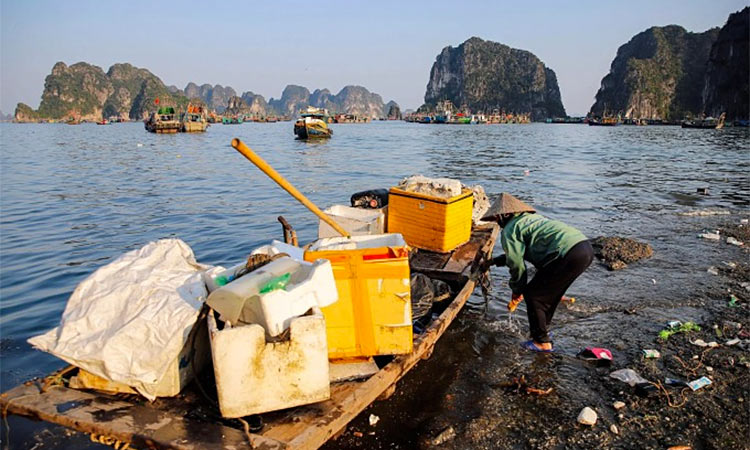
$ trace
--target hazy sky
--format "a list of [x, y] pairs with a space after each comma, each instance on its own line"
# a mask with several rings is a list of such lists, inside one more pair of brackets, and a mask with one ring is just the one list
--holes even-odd
[[619, 46], [650, 26], [677, 24], [696, 32], [724, 25], [729, 14], [744, 8], [748, 0], [721, 0], [533, 1], [371, 1], [367, 2], [319, 1], [198, 2], [188, 1], [60, 1], [0, 0], [0, 110], [12, 114], [18, 101], [38, 108], [45, 78], [58, 60], [70, 65], [81, 60], [107, 69], [117, 61], [148, 69], [168, 84], [183, 88], [189, 82], [229, 85], [239, 93], [250, 91], [278, 99], [286, 84], [299, 84], [310, 89], [327, 88], [336, 93], [347, 84], [359, 84], [381, 95], [384, 101], [395, 100], [404, 109], [421, 106], [431, 67], [441, 49], [450, 45], [455, 47], [473, 35], [532, 52], [556, 72], [565, 108], [570, 115], [586, 114]]

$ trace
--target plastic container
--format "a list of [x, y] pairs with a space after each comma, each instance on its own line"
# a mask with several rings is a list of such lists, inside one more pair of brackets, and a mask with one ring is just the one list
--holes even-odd
[[339, 296], [338, 302], [321, 309], [325, 317], [329, 357], [334, 359], [410, 353], [413, 346], [410, 291], [410, 275], [408, 257], [408, 247], [400, 234], [385, 234], [381, 235], [329, 238], [316, 241], [305, 253], [305, 259], [309, 261], [324, 258], [331, 262]]
[[389, 198], [388, 227], [389, 233], [401, 233], [408, 244], [414, 247], [439, 252], [449, 252], [470, 239], [472, 223], [473, 193], [470, 189], [464, 189], [460, 195], [450, 198], [435, 197], [423, 194], [405, 191], [395, 187], [390, 189]]
[[350, 199], [351, 205], [352, 207], [367, 208], [371, 208], [373, 209], [385, 207], [388, 203], [388, 189], [373, 189], [375, 190], [370, 190], [358, 192], [352, 195]]
[[207, 320], [219, 407], [222, 417], [234, 418], [323, 401], [330, 397], [329, 371], [324, 317], [317, 306], [305, 315], [291, 319], [289, 338], [278, 342], [268, 342], [263, 327], [256, 324], [237, 326], [226, 324], [223, 329], [219, 329], [213, 311], [209, 311]]
[[[383, 234], [385, 230], [385, 215], [383, 209], [370, 209], [356, 208], [343, 205], [335, 205], [323, 211], [330, 217], [353, 236]], [[319, 224], [318, 238], [338, 237], [342, 236], [329, 225], [321, 220]]]
[[330, 262], [323, 260], [312, 262], [297, 261], [289, 257], [281, 257], [256, 270], [241, 277], [211, 292], [207, 299], [207, 304], [220, 313], [222, 320], [234, 324], [260, 324], [271, 337], [277, 336], [287, 329], [293, 318], [304, 314], [311, 308], [331, 305], [339, 299]]

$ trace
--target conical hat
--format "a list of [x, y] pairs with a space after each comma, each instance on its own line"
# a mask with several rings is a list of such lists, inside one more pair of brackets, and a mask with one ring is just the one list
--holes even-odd
[[501, 193], [499, 197], [495, 200], [481, 220], [484, 221], [494, 221], [500, 218], [501, 215], [506, 214], [525, 212], [537, 212], [534, 208], [513, 196], [507, 193]]

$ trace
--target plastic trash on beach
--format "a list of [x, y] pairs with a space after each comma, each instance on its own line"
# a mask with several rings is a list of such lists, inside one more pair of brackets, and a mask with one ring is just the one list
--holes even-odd
[[[191, 367], [201, 365], [197, 359], [208, 356], [203, 352], [183, 352], [207, 294], [202, 274], [209, 266], [198, 264], [190, 247], [179, 239], [163, 239], [124, 254], [105, 266], [98, 269], [78, 285], [69, 299], [58, 327], [45, 334], [31, 338], [29, 342], [36, 348], [50, 353], [100, 378], [129, 386], [151, 400], [158, 396], [175, 396], [192, 377]], [[191, 357], [197, 358], [189, 364]]]
[[659, 351], [654, 349], [643, 349], [642, 351], [645, 358], [650, 359], [656, 359], [660, 358], [661, 355]]
[[[342, 205], [335, 205], [323, 210], [327, 215], [352, 236], [383, 234], [385, 230], [387, 208], [371, 209], [358, 208]], [[335, 230], [328, 224], [320, 219], [318, 230], [318, 238], [340, 237], [340, 233]]]
[[712, 381], [708, 378], [704, 376], [700, 378], [687, 383], [690, 388], [694, 391], [701, 389], [701, 388], [712, 384]]
[[611, 372], [609, 376], [624, 382], [632, 386], [642, 383], [649, 383], [647, 379], [642, 378], [639, 374], [632, 369], [627, 368], [625, 369], [621, 369]]
[[736, 238], [729, 236], [731, 237], [727, 237], [727, 243], [732, 245], [739, 246], [743, 246], [744, 244], [743, 242], [736, 239]]
[[714, 232], [705, 232], [698, 235], [698, 237], [709, 240], [720, 240], [720, 235], [718, 231], [718, 230]]
[[577, 354], [578, 358], [589, 361], [595, 361], [601, 364], [606, 365], [610, 364], [612, 360], [612, 355], [611, 351], [605, 348], [591, 347], [587, 347], [581, 351]]

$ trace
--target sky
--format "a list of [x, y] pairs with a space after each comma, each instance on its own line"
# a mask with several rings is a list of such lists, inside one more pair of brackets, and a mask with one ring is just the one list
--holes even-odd
[[212, 2], [183, 0], [178, 2], [128, 0], [117, 2], [87, 1], [0, 0], [0, 111], [11, 114], [19, 101], [38, 108], [46, 77], [56, 62], [62, 61], [69, 65], [83, 60], [107, 70], [112, 64], [126, 62], [151, 71], [166, 84], [183, 88], [189, 82], [233, 87], [239, 94], [250, 90], [267, 98], [279, 98], [286, 84], [299, 84], [311, 90], [327, 88], [335, 94], [346, 85], [360, 85], [382, 96], [384, 103], [394, 99], [404, 111], [422, 105], [432, 63], [445, 46], [456, 46], [473, 36], [532, 52], [556, 73], [564, 105], [569, 115], [584, 115], [592, 105], [602, 78], [606, 75], [619, 47], [648, 27], [676, 24], [696, 33], [725, 24], [729, 14], [745, 7], [749, 0], [721, 0], [535, 1], [356, 1], [230, 1]]

